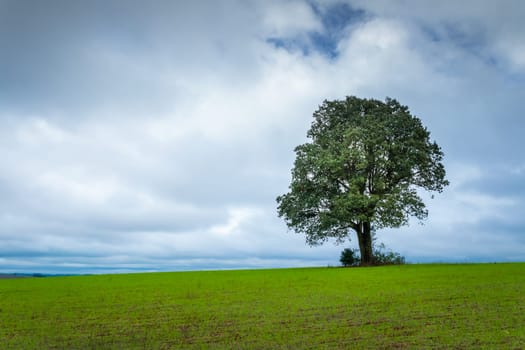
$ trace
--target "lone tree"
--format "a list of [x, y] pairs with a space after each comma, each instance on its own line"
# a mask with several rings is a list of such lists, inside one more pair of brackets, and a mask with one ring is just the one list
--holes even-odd
[[418, 187], [430, 191], [441, 192], [448, 183], [442, 161], [443, 153], [438, 145], [430, 139], [430, 132], [422, 125], [421, 120], [410, 114], [408, 107], [401, 105], [394, 99], [386, 98], [384, 102], [373, 99], [362, 99], [352, 96], [343, 100], [325, 101], [313, 115], [314, 120], [307, 136], [312, 141], [295, 147], [296, 155], [289, 192], [277, 197], [279, 217], [283, 217], [289, 228], [306, 235], [306, 242], [310, 245], [318, 245], [334, 237], [337, 243], [342, 243], [354, 230], [358, 239], [362, 266], [373, 264], [372, 230], [388, 227], [399, 227], [408, 224], [409, 217], [414, 216], [422, 221], [429, 214], [417, 191]]

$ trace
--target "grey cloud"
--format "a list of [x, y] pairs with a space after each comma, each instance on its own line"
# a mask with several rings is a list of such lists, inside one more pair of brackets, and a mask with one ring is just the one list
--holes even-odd
[[[237, 63], [250, 61], [250, 48], [230, 45], [236, 41], [243, 42], [250, 35], [251, 31], [238, 31], [238, 27], [249, 28], [250, 18], [246, 18], [247, 11], [240, 12], [232, 3], [202, 2], [177, 3], [166, 1], [158, 1], [146, 4], [133, 1], [114, 1], [73, 2], [57, 0], [44, 3], [4, 1], [0, 29], [0, 44], [2, 51], [0, 74], [2, 78], [0, 98], [4, 105], [29, 115], [43, 111], [69, 115], [74, 112], [76, 118], [107, 108], [127, 113], [139, 111], [143, 113], [169, 110], [181, 98], [188, 98], [186, 81], [201, 79], [207, 74], [210, 81], [220, 71], [234, 73], [238, 66], [232, 64], [234, 58]], [[209, 26], [214, 26], [217, 30], [209, 31]], [[203, 74], [195, 77], [196, 70]], [[232, 73], [232, 83], [237, 78]]]

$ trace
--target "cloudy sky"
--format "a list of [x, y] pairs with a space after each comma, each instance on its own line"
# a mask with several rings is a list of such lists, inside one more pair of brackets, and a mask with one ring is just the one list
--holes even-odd
[[395, 97], [421, 119], [445, 153], [445, 164], [451, 184], [444, 193], [427, 200], [429, 217], [424, 224], [378, 232], [378, 239], [413, 262], [525, 261], [525, 114], [525, 1], [512, 1], [315, 1], [138, 1], [0, 0], [0, 272], [68, 273], [337, 265], [341, 247], [331, 243], [312, 248], [305, 245], [304, 237], [289, 231], [276, 213], [275, 197], [287, 191], [296, 145], [305, 142], [314, 111], [324, 99], [342, 99], [347, 95], [381, 99]]

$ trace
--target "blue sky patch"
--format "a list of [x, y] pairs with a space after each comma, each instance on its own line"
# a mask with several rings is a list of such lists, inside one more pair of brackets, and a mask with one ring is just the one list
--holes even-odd
[[303, 37], [282, 38], [276, 37], [268, 38], [267, 42], [278, 48], [284, 49], [291, 52], [299, 51], [304, 55], [308, 55], [313, 52], [317, 52], [331, 59], [335, 59], [339, 54], [337, 48], [339, 42], [344, 35], [347, 28], [353, 24], [360, 22], [366, 19], [366, 12], [360, 9], [355, 9], [349, 5], [341, 3], [335, 4], [325, 9], [321, 9], [317, 4], [309, 3], [316, 16], [321, 19], [323, 26], [322, 32], [316, 31], [309, 32]]

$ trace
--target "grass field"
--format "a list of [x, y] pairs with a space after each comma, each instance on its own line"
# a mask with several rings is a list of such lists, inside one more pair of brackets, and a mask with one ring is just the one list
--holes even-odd
[[0, 349], [304, 349], [390, 349], [394, 348], [437, 349], [525, 349], [525, 263], [511, 264], [439, 265], [411, 265], [369, 268], [327, 268], [130, 274], [0, 280]]

